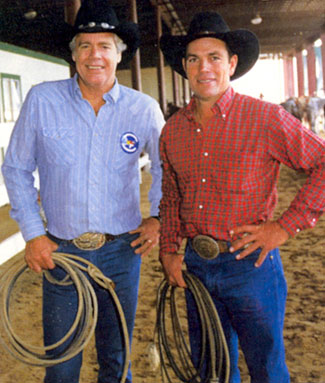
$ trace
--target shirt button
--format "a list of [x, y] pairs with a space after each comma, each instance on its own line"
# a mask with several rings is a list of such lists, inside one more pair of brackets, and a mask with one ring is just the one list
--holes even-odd
[[202, 182], [205, 183], [206, 181], [205, 177], [204, 179], [203, 177]]
[[299, 233], [300, 231], [299, 227], [298, 229], [297, 227], [296, 232]]
[[205, 152], [204, 155], [205, 156], [207, 157], [208, 156], [208, 152]]
[[195, 131], [200, 132], [201, 132], [201, 129], [199, 128]]
[[203, 209], [203, 205], [199, 205], [199, 209]]
[[226, 114], [222, 114], [222, 118], [226, 119], [224, 118], [226, 118]]

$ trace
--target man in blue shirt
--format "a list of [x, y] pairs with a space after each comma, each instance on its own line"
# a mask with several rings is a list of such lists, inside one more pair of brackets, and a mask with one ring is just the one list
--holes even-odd
[[[32, 88], [27, 96], [15, 127], [2, 169], [12, 208], [12, 215], [18, 222], [26, 243], [25, 258], [29, 267], [36, 272], [49, 269], [56, 278], [61, 279], [63, 271], [53, 263], [51, 253], [55, 251], [79, 255], [95, 264], [108, 277], [114, 281], [117, 293], [125, 315], [130, 338], [133, 330], [137, 301], [141, 256], [148, 254], [158, 242], [160, 224], [157, 218], [161, 191], [161, 171], [159, 158], [158, 141], [164, 118], [157, 102], [148, 96], [118, 84], [116, 77], [116, 67], [120, 61], [131, 59], [139, 45], [139, 32], [136, 23], [118, 23], [114, 10], [102, 1], [91, 2], [84, 1], [78, 13], [71, 37], [72, 58], [76, 66], [76, 75], [71, 79], [40, 84]], [[124, 354], [118, 316], [110, 299], [100, 288], [95, 286], [99, 307], [96, 341], [99, 366], [98, 383], [120, 383]], [[70, 328], [75, 318], [77, 301], [73, 287], [69, 288], [52, 285], [44, 278], [43, 288], [44, 336], [45, 345], [53, 344], [62, 338]], [[140, 211], [138, 158], [144, 149], [149, 154], [151, 162], [152, 185], [149, 194], [151, 205], [151, 217], [142, 220]], [[82, 361], [81, 354], [68, 361], [46, 369], [45, 383], [78, 383]], [[40, 215], [33, 173], [37, 167], [40, 178], [40, 195], [47, 222], [46, 231]], [[125, 382], [132, 382], [130, 368]]]

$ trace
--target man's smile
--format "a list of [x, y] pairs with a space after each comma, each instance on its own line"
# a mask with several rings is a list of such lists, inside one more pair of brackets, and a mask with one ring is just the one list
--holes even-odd
[[101, 66], [97, 65], [98, 66], [92, 65], [87, 65], [87, 68], [90, 69], [95, 70], [99, 69], [103, 69], [105, 67]]
[[200, 83], [204, 83], [202, 84], [207, 83], [213, 82], [216, 80], [213, 78], [209, 78], [205, 79], [198, 79], [197, 82]]

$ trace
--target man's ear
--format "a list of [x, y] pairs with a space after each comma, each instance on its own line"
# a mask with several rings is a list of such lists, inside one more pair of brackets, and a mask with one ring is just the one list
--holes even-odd
[[119, 52], [118, 56], [117, 63], [120, 63], [122, 59], [122, 52]]
[[75, 62], [76, 61], [74, 53], [72, 53], [72, 60]]
[[182, 65], [185, 72], [186, 74], [186, 59], [184, 56], [182, 59]]
[[232, 76], [235, 72], [238, 62], [238, 57], [237, 55], [233, 55], [230, 59], [230, 76]]

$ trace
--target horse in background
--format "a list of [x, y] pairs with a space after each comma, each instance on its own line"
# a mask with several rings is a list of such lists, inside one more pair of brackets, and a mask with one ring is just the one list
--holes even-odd
[[298, 98], [294, 97], [289, 97], [286, 101], [280, 104], [283, 108], [293, 115], [301, 121], [310, 129], [315, 133], [319, 134], [321, 130], [325, 130], [325, 120], [324, 116], [325, 110], [325, 98], [318, 97], [314, 96], [302, 96]]

